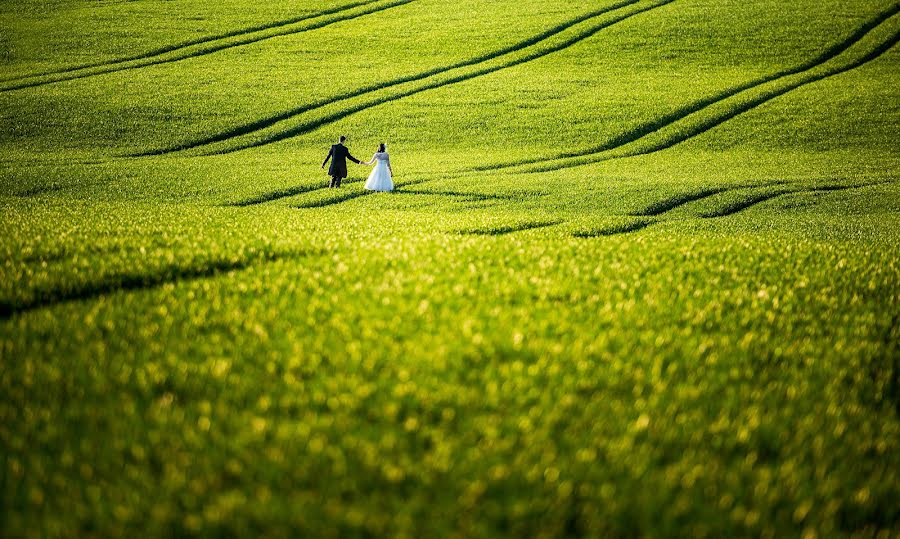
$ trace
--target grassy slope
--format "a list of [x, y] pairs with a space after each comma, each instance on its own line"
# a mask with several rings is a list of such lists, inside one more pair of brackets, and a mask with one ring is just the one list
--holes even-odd
[[358, 3], [366, 0], [316, 0], [299, 3], [292, 1], [278, 1], [250, 6], [240, 0], [226, 0], [214, 3], [185, 3], [161, 1], [127, 2], [58, 1], [7, 3], [0, 7], [0, 16], [5, 32], [2, 51], [3, 67], [1, 78], [5, 80], [38, 73], [146, 54], [162, 47], [311, 15]]
[[[545, 172], [473, 171], [472, 167], [582, 149], [727, 88], [808, 61], [886, 8], [878, 2], [784, 4], [680, 0], [627, 20], [560, 52], [501, 71], [391, 102], [266, 148], [213, 157], [110, 158], [125, 152], [158, 147], [247, 122], [336, 92], [316, 60], [337, 53], [348, 63], [340, 86], [348, 89], [499, 49], [594, 7], [564, 9], [538, 1], [519, 24], [477, 15], [482, 2], [455, 12], [441, 2], [422, 0], [381, 15], [181, 62], [0, 94], [3, 112], [0, 305], [19, 312], [0, 321], [4, 522], [11, 534], [229, 533], [407, 533], [411, 535], [741, 535], [897, 531], [897, 369], [898, 225], [896, 48], [856, 70], [793, 90], [666, 151]], [[277, 190], [321, 185], [321, 151], [338, 131], [351, 133], [358, 156], [383, 137], [391, 143], [400, 181], [428, 180], [391, 195], [359, 197], [360, 185], [281, 197]], [[104, 59], [178, 39], [181, 27], [167, 34], [131, 32], [133, 43], [95, 54]], [[227, 10], [208, 10], [209, 32], [236, 26]], [[290, 15], [288, 3], [247, 16], [263, 21]], [[220, 205], [268, 194], [274, 200], [241, 208]], [[47, 19], [62, 28], [73, 15], [65, 8]], [[36, 57], [49, 42], [19, 46]], [[103, 7], [121, 18], [130, 2]], [[80, 164], [60, 159], [71, 154], [98, 163]], [[6, 73], [29, 72], [27, 61]]]

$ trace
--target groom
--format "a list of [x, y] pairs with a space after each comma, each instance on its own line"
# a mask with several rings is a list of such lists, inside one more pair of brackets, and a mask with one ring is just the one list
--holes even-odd
[[360, 164], [359, 160], [350, 155], [349, 150], [343, 144], [347, 138], [341, 134], [338, 144], [332, 145], [327, 156], [322, 165], [323, 169], [331, 158], [331, 164], [328, 171], [328, 175], [332, 177], [329, 187], [334, 188], [340, 187], [341, 180], [348, 176], [346, 159], [349, 159], [355, 163]]

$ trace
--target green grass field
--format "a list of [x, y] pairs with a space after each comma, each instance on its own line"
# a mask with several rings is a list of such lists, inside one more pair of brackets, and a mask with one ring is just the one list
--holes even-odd
[[[900, 6], [895, 0], [330, 0], [16, 1], [0, 7], [0, 537], [736, 537], [897, 537], [900, 529]], [[397, 191], [371, 194], [361, 187], [369, 169], [355, 166], [341, 189], [328, 189], [321, 161], [340, 133], [355, 156], [368, 159], [380, 141], [390, 146]]]

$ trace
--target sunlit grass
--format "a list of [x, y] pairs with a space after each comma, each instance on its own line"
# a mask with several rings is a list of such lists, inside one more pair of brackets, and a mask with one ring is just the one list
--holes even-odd
[[[0, 8], [0, 80], [124, 58], [175, 44], [322, 12], [347, 20], [191, 58], [0, 93], [0, 536], [406, 536], [410, 537], [889, 536], [898, 534], [900, 273], [897, 47], [882, 49], [899, 26], [888, 2], [757, 1], [517, 2], [417, 0], [354, 18], [359, 2], [266, 3], [22, 2]], [[151, 157], [126, 157], [211, 137], [321, 101], [284, 128], [340, 113], [314, 130], [254, 149], [206, 157], [180, 151]], [[389, 143], [398, 191], [372, 194], [362, 188], [368, 168], [353, 166], [342, 189], [328, 189], [320, 160], [339, 133], [346, 133], [354, 156], [368, 159], [379, 142]], [[829, 78], [791, 86], [773, 75], [810, 64], [837, 44], [853, 43], [815, 70], [867, 60]], [[491, 55], [527, 41], [540, 56], [454, 82], [444, 68], [490, 56], [460, 69], [469, 75], [505, 60]], [[577, 164], [571, 158], [634, 135], [643, 155]], [[546, 51], [590, 25], [641, 11], [557, 51]], [[383, 103], [406, 85], [436, 86]], [[702, 100], [711, 102], [694, 117], [683, 113]], [[763, 79], [749, 94], [724, 94]], [[234, 149], [230, 137], [210, 148]]]

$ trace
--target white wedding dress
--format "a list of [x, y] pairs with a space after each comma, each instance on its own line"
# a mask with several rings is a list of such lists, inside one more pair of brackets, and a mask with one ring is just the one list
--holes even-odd
[[373, 156], [373, 160], [375, 165], [366, 182], [365, 189], [375, 191], [392, 191], [394, 187], [389, 166], [389, 156], [387, 152], [376, 152]]

